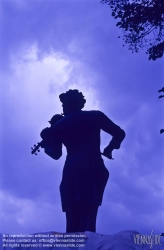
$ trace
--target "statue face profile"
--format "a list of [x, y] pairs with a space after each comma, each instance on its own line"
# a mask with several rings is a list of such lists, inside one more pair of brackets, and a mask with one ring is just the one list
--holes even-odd
[[68, 106], [66, 104], [62, 104], [63, 112], [64, 115], [67, 115], [69, 112]]
[[67, 115], [75, 111], [82, 110], [80, 109], [74, 104], [73, 106], [73, 103], [63, 103], [62, 106], [64, 115]]

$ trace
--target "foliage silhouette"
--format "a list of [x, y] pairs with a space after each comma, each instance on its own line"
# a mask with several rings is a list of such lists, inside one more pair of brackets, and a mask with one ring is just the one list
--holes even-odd
[[111, 7], [112, 11], [112, 16], [116, 19], [120, 19], [115, 25], [122, 29], [124, 42], [123, 46], [127, 45], [129, 50], [133, 52], [138, 52], [142, 48], [147, 48], [146, 54], [150, 55], [149, 56], [149, 60], [155, 60], [162, 57], [164, 53], [164, 0], [101, 0], [101, 3], [107, 4]]
[[[162, 89], [158, 90], [159, 94], [161, 92], [164, 92], [164, 86]], [[161, 129], [160, 132], [161, 134], [164, 133], [164, 129]], [[164, 96], [164, 95], [160, 95], [159, 98], [163, 98]]]

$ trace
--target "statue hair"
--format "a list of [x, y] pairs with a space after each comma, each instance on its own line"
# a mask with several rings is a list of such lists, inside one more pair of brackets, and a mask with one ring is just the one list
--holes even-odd
[[76, 108], [81, 110], [84, 106], [86, 102], [86, 101], [82, 93], [83, 92], [80, 92], [76, 89], [73, 90], [71, 89], [69, 90], [65, 93], [60, 94], [59, 97], [60, 100], [63, 104], [76, 107]]

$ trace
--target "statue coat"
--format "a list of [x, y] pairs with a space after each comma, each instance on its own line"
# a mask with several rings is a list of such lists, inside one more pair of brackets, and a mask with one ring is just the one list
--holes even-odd
[[64, 212], [75, 203], [79, 203], [83, 205], [90, 204], [101, 205], [105, 188], [109, 177], [109, 173], [101, 156], [100, 147], [100, 135], [101, 129], [112, 136], [112, 142], [115, 148], [119, 148], [124, 136], [124, 131], [109, 119], [105, 114], [100, 111], [93, 110], [91, 111], [85, 111], [79, 110], [67, 115], [59, 121], [53, 126], [53, 131], [52, 136], [54, 145], [53, 150], [60, 151], [63, 143], [67, 150], [67, 154], [62, 175], [62, 180], [60, 186], [60, 190], [62, 209]]

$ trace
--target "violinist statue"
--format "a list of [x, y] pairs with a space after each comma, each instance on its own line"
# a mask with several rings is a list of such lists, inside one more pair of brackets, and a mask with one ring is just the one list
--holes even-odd
[[[63, 112], [63, 116], [57, 115], [59, 119], [49, 128], [47, 128], [41, 132], [41, 136], [45, 144], [41, 147], [44, 147], [45, 153], [57, 161], [62, 155], [62, 144], [67, 148], [67, 155], [63, 170], [62, 179], [60, 186], [60, 190], [62, 210], [66, 215], [66, 232], [80, 232], [89, 231], [96, 232], [96, 219], [99, 206], [101, 206], [105, 187], [109, 176], [109, 173], [104, 164], [102, 157], [104, 154], [107, 158], [112, 159], [112, 150], [121, 148], [119, 147], [125, 136], [125, 132], [108, 118], [105, 114], [100, 111], [95, 110], [87, 111], [82, 111], [86, 101], [82, 93], [75, 89], [73, 89], [59, 95], [60, 101], [62, 102]], [[100, 151], [100, 133], [101, 129], [113, 137], [112, 138], [109, 144], [104, 150], [102, 155]]]

